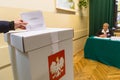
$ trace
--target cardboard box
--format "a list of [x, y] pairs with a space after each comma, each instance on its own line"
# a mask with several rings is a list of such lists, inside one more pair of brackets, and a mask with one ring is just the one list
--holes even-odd
[[10, 43], [11, 47], [15, 48], [15, 52], [16, 56], [15, 55], [16, 62], [14, 66], [16, 66], [17, 80], [73, 80], [73, 54], [72, 45], [73, 31], [74, 30], [66, 28], [68, 29], [51, 28], [53, 29], [49, 29], [38, 31], [33, 31], [13, 33], [10, 34]]

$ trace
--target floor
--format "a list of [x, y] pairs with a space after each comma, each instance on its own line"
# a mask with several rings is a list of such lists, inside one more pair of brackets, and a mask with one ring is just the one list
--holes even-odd
[[[78, 53], [74, 56], [74, 80], [120, 80], [120, 69], [110, 66], [104, 65], [106, 64], [99, 63], [99, 62], [87, 59], [84, 58], [84, 52], [82, 51]], [[5, 80], [4, 78], [3, 80]]]
[[74, 78], [75, 76], [74, 80], [120, 80], [120, 69], [110, 66], [104, 65], [106, 64], [99, 63], [99, 62], [87, 59], [84, 58], [84, 52], [82, 51], [78, 53], [74, 56], [74, 76], [75, 74]]

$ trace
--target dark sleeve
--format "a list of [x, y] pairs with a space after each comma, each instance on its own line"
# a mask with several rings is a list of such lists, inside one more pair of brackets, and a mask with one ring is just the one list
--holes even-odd
[[114, 36], [113, 30], [111, 28], [110, 30], [110, 35], [113, 36]]
[[0, 33], [5, 33], [9, 31], [10, 30], [14, 30], [14, 21], [8, 22], [10, 21], [0, 21]]
[[101, 31], [101, 29], [99, 30], [98, 31], [95, 35], [96, 36], [98, 36], [102, 34]]

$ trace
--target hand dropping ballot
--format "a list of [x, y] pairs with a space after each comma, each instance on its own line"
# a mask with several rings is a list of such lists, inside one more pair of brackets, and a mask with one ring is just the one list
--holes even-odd
[[45, 22], [44, 24], [44, 19], [41, 11], [35, 11], [31, 12], [26, 12], [21, 14], [21, 18], [26, 22], [28, 23], [26, 27], [26, 30], [30, 31], [35, 30], [37, 30], [46, 29]]

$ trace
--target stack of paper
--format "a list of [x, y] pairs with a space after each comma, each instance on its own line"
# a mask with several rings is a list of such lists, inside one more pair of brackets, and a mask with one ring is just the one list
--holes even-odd
[[120, 41], [120, 37], [113, 36], [112, 38], [111, 36], [111, 40], [113, 40]]
[[109, 39], [111, 38], [104, 37], [100, 37], [94, 36], [94, 38], [101, 39]]

